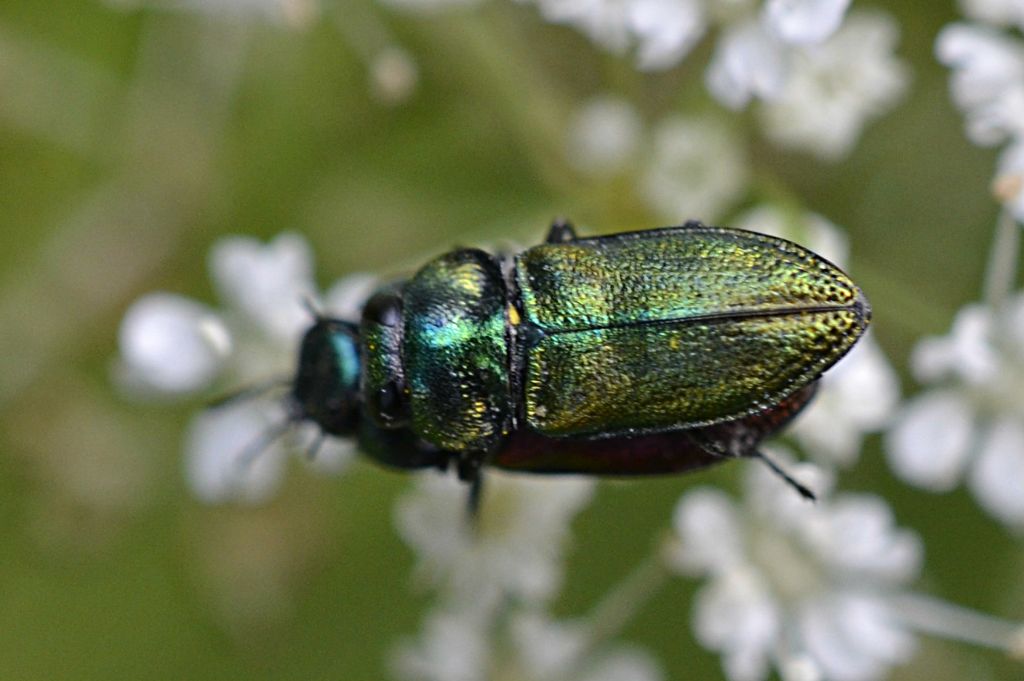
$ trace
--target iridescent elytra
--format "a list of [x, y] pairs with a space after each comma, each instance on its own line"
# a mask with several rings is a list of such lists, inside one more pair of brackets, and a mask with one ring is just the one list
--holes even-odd
[[784, 239], [691, 221], [682, 226], [580, 238], [569, 223], [555, 222], [545, 242], [510, 256], [461, 247], [432, 259], [409, 279], [384, 285], [365, 302], [359, 322], [318, 316], [303, 339], [295, 380], [288, 400], [293, 421], [312, 420], [329, 436], [357, 438], [367, 457], [391, 467], [453, 469], [478, 492], [482, 471], [489, 467], [528, 472], [636, 476], [682, 472], [736, 457], [761, 457], [805, 496], [813, 496], [759, 452], [759, 443], [786, 425], [811, 400], [819, 377], [855, 345], [869, 324], [870, 308], [862, 292], [843, 271], [815, 253]]

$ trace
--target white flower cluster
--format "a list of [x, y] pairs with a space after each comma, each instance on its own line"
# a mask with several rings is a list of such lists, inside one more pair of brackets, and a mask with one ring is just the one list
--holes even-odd
[[980, 506], [1007, 525], [1024, 531], [1024, 294], [1018, 294], [997, 310], [983, 305], [969, 305], [960, 311], [948, 336], [923, 339], [915, 348], [911, 363], [916, 378], [931, 388], [911, 400], [900, 413], [886, 440], [891, 466], [906, 482], [936, 491], [950, 490], [965, 478]]
[[[1018, 657], [1024, 648], [1024, 625], [991, 617], [907, 589], [919, 575], [924, 547], [916, 533], [896, 526], [889, 504], [875, 495], [844, 493], [830, 494], [831, 478], [824, 470], [808, 464], [794, 468], [793, 473], [820, 494], [818, 503], [811, 506], [766, 467], [749, 467], [743, 488], [743, 503], [735, 503], [721, 490], [700, 487], [685, 493], [675, 510], [676, 539], [668, 558], [676, 571], [708, 579], [696, 595], [693, 626], [697, 639], [706, 647], [720, 652], [728, 681], [763, 681], [773, 666], [784, 680], [813, 679], [824, 681], [879, 681], [887, 676], [891, 668], [909, 661], [916, 649], [916, 634], [930, 634], [1002, 650]], [[784, 453], [774, 456], [788, 462]]]
[[999, 159], [994, 186], [996, 196], [1013, 214], [1018, 222], [1024, 222], [1024, 43], [1018, 35], [1003, 30], [1011, 25], [1024, 30], [1024, 10], [1019, 0], [966, 0], [961, 3], [964, 13], [975, 22], [957, 22], [943, 29], [935, 42], [938, 59], [952, 69], [950, 84], [953, 100], [966, 116], [967, 134], [974, 143], [983, 146], [1006, 145]]
[[485, 681], [496, 678], [516, 679], [520, 681], [659, 681], [664, 677], [657, 665], [646, 652], [632, 647], [620, 646], [595, 650], [585, 625], [578, 622], [559, 622], [539, 613], [527, 611], [513, 614], [504, 628], [504, 646], [495, 646], [493, 624], [446, 612], [433, 612], [425, 621], [423, 634], [419, 639], [405, 641], [397, 647], [392, 662], [394, 676], [410, 681]]
[[726, 125], [709, 117], [670, 116], [661, 121], [647, 134], [640, 116], [633, 106], [624, 100], [600, 96], [588, 102], [574, 116], [568, 131], [567, 160], [580, 172], [602, 180], [628, 176], [636, 192], [654, 212], [670, 222], [678, 222], [681, 216], [699, 216], [705, 220], [712, 220], [724, 214], [742, 195], [748, 184], [749, 172], [744, 149], [738, 136]]
[[[210, 272], [226, 309], [217, 310], [173, 293], [154, 293], [142, 297], [124, 314], [119, 337], [121, 354], [115, 373], [125, 390], [142, 397], [177, 396], [204, 393], [216, 384], [249, 387], [266, 385], [273, 378], [272, 387], [286, 388], [294, 371], [299, 340], [311, 323], [311, 313], [303, 305], [315, 296], [310, 248], [304, 239], [294, 234], [283, 234], [265, 246], [252, 238], [230, 237], [220, 240], [211, 251]], [[264, 500], [277, 488], [288, 449], [307, 447], [318, 435], [313, 427], [296, 427], [289, 434], [293, 447], [264, 438], [288, 420], [282, 399], [246, 399], [199, 413], [193, 420], [186, 438], [186, 476], [197, 495], [208, 502]], [[325, 296], [325, 310], [340, 318], [356, 318], [358, 304], [368, 295], [373, 280], [365, 276], [354, 276], [337, 282]], [[314, 464], [325, 471], [340, 470], [351, 454], [350, 445], [334, 438], [319, 448]], [[263, 450], [252, 461], [247, 460], [255, 445]]]
[[759, 112], [767, 135], [779, 145], [809, 151], [829, 160], [842, 157], [852, 149], [866, 121], [884, 112], [902, 95], [909, 77], [905, 65], [893, 55], [899, 32], [889, 16], [876, 12], [855, 14], [843, 22], [850, 0], [768, 0], [762, 4], [747, 1], [701, 0], [535, 0], [547, 20], [577, 27], [606, 49], [618, 54], [635, 45], [638, 67], [645, 70], [675, 66], [714, 24], [721, 33], [706, 73], [707, 88], [720, 103], [732, 109], [743, 108], [756, 99], [761, 103]]
[[559, 591], [570, 522], [592, 500], [594, 481], [588, 478], [539, 478], [488, 471], [480, 514], [471, 522], [466, 513], [467, 487], [453, 478], [429, 474], [419, 474], [416, 487], [402, 498], [396, 508], [396, 524], [405, 541], [417, 553], [417, 577], [438, 591], [438, 602], [424, 621], [421, 636], [401, 642], [394, 652], [392, 664], [396, 677], [410, 681], [483, 681], [489, 678], [515, 678], [527, 681], [657, 681], [662, 677], [655, 663], [644, 652], [595, 640], [587, 622], [555, 622], [545, 608]]
[[919, 574], [923, 548], [916, 534], [896, 527], [888, 504], [876, 496], [845, 493], [828, 500], [829, 477], [820, 469], [805, 465], [794, 470], [823, 497], [815, 505], [808, 504], [766, 467], [749, 467], [743, 505], [734, 505], [723, 491], [701, 487], [685, 494], [676, 509], [675, 525], [679, 540], [675, 562], [680, 571], [709, 578], [697, 595], [693, 627], [701, 644], [721, 652], [729, 681], [761, 681], [774, 665], [788, 679], [796, 667], [815, 672], [807, 677], [845, 681], [866, 681], [882, 678], [891, 666], [907, 661], [914, 650], [914, 638], [902, 621], [891, 597]]

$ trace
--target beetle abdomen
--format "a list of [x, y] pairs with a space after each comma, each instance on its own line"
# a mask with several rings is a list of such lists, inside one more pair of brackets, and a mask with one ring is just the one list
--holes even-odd
[[409, 391], [413, 430], [424, 439], [445, 450], [458, 451], [488, 451], [508, 432], [510, 425], [509, 367], [506, 334], [506, 289], [499, 266], [488, 254], [476, 249], [461, 249], [446, 254], [425, 265], [404, 287], [402, 358]]
[[637, 232], [534, 247], [517, 257], [517, 281], [520, 288], [524, 322], [535, 328], [533, 344], [524, 353], [523, 409], [526, 425], [541, 434], [554, 437], [597, 435], [604, 437], [695, 428], [738, 419], [773, 406], [822, 373], [851, 348], [867, 326], [870, 311], [861, 292], [842, 271], [813, 253], [787, 241], [739, 230], [697, 226]]
[[739, 419], [700, 428], [642, 435], [605, 438], [565, 437], [548, 437], [529, 430], [516, 431], [490, 463], [498, 468], [535, 473], [568, 473], [619, 476], [640, 476], [682, 472], [701, 468], [736, 457], [753, 456], [762, 440], [784, 427], [806, 406], [814, 394], [817, 383], [812, 383], [771, 408]]

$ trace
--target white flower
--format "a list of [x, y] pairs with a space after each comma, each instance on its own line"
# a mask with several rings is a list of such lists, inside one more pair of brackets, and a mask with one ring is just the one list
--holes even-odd
[[310, 314], [304, 303], [312, 298], [315, 288], [312, 278], [312, 254], [308, 244], [301, 236], [285, 233], [265, 245], [250, 237], [230, 236], [219, 240], [211, 250], [209, 261], [210, 272], [222, 299], [244, 316], [245, 320], [255, 323], [257, 331], [282, 344], [294, 345], [309, 325]]
[[945, 491], [953, 488], [960, 480], [966, 466], [973, 434], [974, 424], [969, 404], [955, 391], [930, 391], [912, 400], [898, 415], [896, 425], [887, 435], [886, 441], [890, 464], [898, 475], [907, 482], [936, 491]]
[[636, 110], [625, 100], [607, 97], [597, 97], [588, 102], [576, 112], [569, 126], [567, 156], [568, 162], [583, 173], [599, 176], [614, 174], [624, 169], [637, 152], [643, 131], [643, 124]]
[[[211, 274], [226, 308], [218, 311], [180, 296], [162, 293], [146, 295], [128, 309], [120, 329], [121, 356], [115, 369], [122, 385], [138, 394], [178, 396], [207, 390], [215, 383], [246, 387], [266, 385], [269, 399], [248, 399], [204, 411], [193, 419], [185, 444], [185, 474], [196, 495], [208, 502], [265, 500], [276, 488], [284, 468], [285, 452], [317, 450], [312, 465], [325, 472], [339, 472], [354, 453], [354, 443], [335, 439], [322, 442], [313, 424], [284, 428], [288, 415], [280, 394], [294, 373], [299, 339], [313, 321], [304, 301], [312, 301], [316, 288], [312, 278], [312, 258], [308, 244], [298, 235], [284, 234], [265, 245], [251, 238], [227, 237], [216, 244], [210, 253]], [[360, 275], [338, 282], [327, 295], [327, 310], [338, 317], [355, 318], [358, 304], [370, 294], [370, 278]], [[267, 441], [267, 436], [279, 430], [282, 441]]]
[[400, 499], [395, 509], [395, 521], [400, 534], [417, 554], [417, 572], [420, 578], [437, 586], [454, 608], [490, 611], [508, 598], [531, 603], [543, 602], [555, 594], [562, 579], [562, 558], [571, 520], [590, 500], [595, 485], [592, 479], [571, 477], [545, 478], [511, 475], [488, 470], [484, 485], [483, 500], [474, 528], [467, 516], [467, 486], [452, 477], [429, 473], [419, 475], [415, 488]]
[[711, 221], [738, 199], [747, 186], [748, 171], [741, 145], [729, 129], [713, 119], [673, 116], [662, 121], [654, 131], [650, 163], [640, 178], [639, 191], [653, 209], [670, 222], [679, 223], [691, 218]]
[[839, 28], [851, 0], [766, 0], [763, 11], [764, 22], [771, 32], [782, 40], [791, 44], [814, 44], [826, 40]]
[[661, 671], [650, 655], [638, 648], [619, 646], [594, 650], [585, 622], [558, 622], [536, 611], [516, 614], [510, 625], [510, 634], [518, 662], [517, 666], [529, 681], [659, 681], [662, 677]]
[[984, 146], [998, 144], [1024, 133], [1024, 46], [1017, 40], [987, 26], [959, 23], [948, 26], [941, 31], [936, 41], [936, 52], [939, 60], [953, 69], [950, 85], [954, 101], [967, 115], [967, 134], [974, 143]]
[[232, 350], [232, 339], [224, 322], [209, 308], [183, 297], [168, 293], [153, 293], [140, 298], [126, 312], [119, 331], [119, 341], [122, 353], [120, 377], [124, 385], [142, 392], [174, 394], [200, 390], [210, 385], [221, 370], [225, 360]]
[[[705, 78], [709, 91], [721, 104], [734, 109], [744, 108], [752, 99], [771, 101], [785, 94], [787, 88], [791, 99], [797, 92], [821, 96], [820, 92], [811, 88], [808, 82], [813, 64], [827, 55], [837, 52], [837, 48], [828, 46], [842, 22], [849, 0], [768, 0], [760, 13], [737, 11], [731, 12], [707, 70]], [[789, 85], [795, 69], [803, 71], [803, 83]]]
[[668, 68], [677, 64], [686, 56], [704, 33], [705, 21], [701, 5], [695, 0], [632, 0], [629, 8], [628, 25], [636, 43], [636, 62], [639, 70], [655, 70]]
[[662, 673], [649, 654], [639, 649], [625, 646], [595, 646], [584, 622], [558, 622], [537, 611], [515, 612], [502, 622], [494, 623], [478, 617], [479, 613], [442, 611], [433, 612], [427, 619], [420, 639], [401, 642], [392, 657], [392, 667], [399, 678], [408, 681], [483, 681], [490, 678], [506, 678], [524, 681], [660, 681]]
[[635, 49], [637, 67], [643, 70], [664, 69], [675, 65], [685, 57], [704, 33], [706, 26], [702, 5], [698, 0], [535, 0], [544, 18], [553, 23], [571, 25], [584, 33], [593, 41], [612, 53], [620, 54], [631, 48]]
[[[285, 460], [285, 450], [278, 441], [263, 443], [261, 436], [269, 432], [273, 418], [283, 418], [283, 414], [270, 415], [268, 405], [258, 404], [262, 409], [250, 405], [232, 406], [200, 413], [190, 423], [186, 437], [185, 478], [198, 498], [207, 503], [222, 503], [226, 501], [240, 501], [250, 503], [261, 503], [269, 499], [276, 491], [280, 481]], [[262, 445], [258, 455], [249, 448]]]
[[987, 431], [985, 439], [979, 443], [978, 460], [972, 468], [968, 482], [980, 505], [995, 517], [1006, 523], [1019, 525], [1024, 524], [1024, 423], [1018, 418], [1003, 417], [993, 422]]
[[488, 623], [469, 616], [464, 612], [455, 613], [440, 611], [431, 614], [425, 621], [423, 633], [419, 639], [401, 641], [392, 654], [391, 665], [395, 677], [409, 681], [483, 681], [487, 678], [491, 654]]
[[882, 678], [890, 667], [907, 660], [914, 650], [914, 640], [888, 598], [919, 573], [922, 546], [915, 534], [895, 527], [891, 511], [882, 499], [871, 495], [843, 494], [827, 499], [828, 478], [809, 466], [795, 469], [822, 496], [817, 504], [808, 504], [766, 467], [750, 467], [746, 480], [744, 505], [735, 505], [722, 491], [702, 487], [684, 494], [674, 514], [678, 542], [674, 563], [682, 573], [706, 576], [709, 581], [697, 594], [694, 613], [694, 630], [701, 644], [721, 652], [729, 681], [758, 681], [767, 677], [771, 666], [835, 681], [865, 681]]
[[884, 13], [854, 13], [832, 38], [820, 44], [791, 50], [788, 75], [782, 88], [762, 104], [760, 112], [767, 136], [779, 145], [810, 151], [826, 159], [837, 159], [847, 154], [853, 148], [866, 122], [892, 107], [906, 89], [909, 77], [906, 65], [894, 55], [899, 31], [893, 19]]
[[771, 99], [781, 92], [787, 76], [787, 57], [782, 43], [765, 29], [762, 23], [752, 18], [729, 27], [720, 39], [706, 73], [706, 85], [713, 96], [722, 104], [733, 109], [742, 109], [753, 99]]
[[[977, 145], [989, 146], [1010, 142], [1000, 157], [997, 174], [993, 186], [994, 195], [1018, 222], [1024, 222], [1024, 45], [1019, 38], [985, 24], [955, 23], [943, 29], [936, 41], [936, 52], [939, 59], [953, 70], [950, 85], [954, 101], [965, 114], [968, 137]], [[1012, 23], [1024, 27], [1024, 5], [1010, 0], [975, 0], [965, 3], [965, 11], [979, 20], [1001, 26]]]
[[1000, 26], [1016, 25], [1024, 30], [1024, 4], [1017, 0], [960, 0], [960, 5], [965, 15], [982, 22]]
[[1024, 402], [1024, 295], [1018, 294], [997, 310], [974, 304], [959, 311], [949, 336], [923, 339], [916, 347], [911, 361], [917, 379], [933, 387], [911, 400], [899, 414], [885, 441], [892, 470], [909, 483], [936, 491], [950, 490], [966, 476], [971, 490], [982, 507], [1008, 526], [1024, 530]]

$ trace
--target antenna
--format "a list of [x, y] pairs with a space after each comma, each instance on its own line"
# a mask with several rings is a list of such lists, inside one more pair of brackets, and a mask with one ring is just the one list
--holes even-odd
[[291, 428], [294, 422], [291, 417], [269, 427], [250, 443], [238, 454], [235, 462], [240, 475], [246, 472], [256, 459]]
[[321, 308], [311, 295], [304, 295], [301, 301], [303, 306], [310, 314], [313, 318], [314, 322], [318, 322], [324, 319], [324, 316]]
[[307, 460], [311, 462], [315, 460], [319, 452], [326, 440], [327, 436], [326, 432], [321, 429], [310, 443], [305, 453]]
[[240, 388], [213, 399], [206, 405], [205, 409], [217, 409], [258, 398], [262, 396], [276, 388], [285, 387], [290, 387], [292, 379], [284, 377], [277, 377]]

